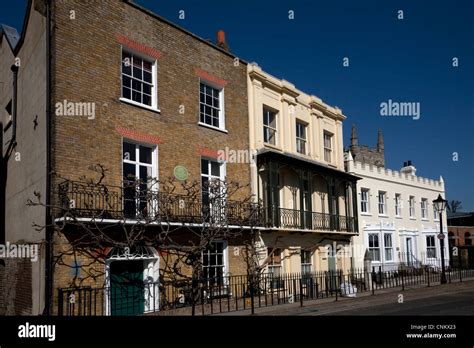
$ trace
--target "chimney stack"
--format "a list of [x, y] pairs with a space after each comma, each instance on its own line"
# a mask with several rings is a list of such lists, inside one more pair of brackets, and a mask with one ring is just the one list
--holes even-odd
[[411, 160], [409, 160], [405, 162], [404, 161], [403, 166], [400, 171], [402, 173], [412, 175], [414, 176], [416, 173], [416, 169], [413, 165]]
[[223, 30], [219, 30], [217, 33], [217, 46], [227, 51], [229, 51], [229, 48], [227, 42], [226, 43], [225, 33]]

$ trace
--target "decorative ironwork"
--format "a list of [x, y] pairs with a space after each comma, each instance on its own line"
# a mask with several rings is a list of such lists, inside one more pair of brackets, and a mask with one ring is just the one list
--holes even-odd
[[200, 198], [184, 195], [158, 192], [138, 185], [125, 184], [121, 187], [117, 186], [90, 184], [81, 182], [67, 181], [58, 185], [57, 196], [57, 201], [60, 208], [55, 211], [55, 217], [62, 217], [68, 214], [78, 217], [101, 219], [133, 219], [157, 222], [204, 223], [220, 223], [228, 225], [258, 226], [262, 225], [259, 205], [249, 202], [244, 202], [225, 200], [203, 204]]
[[351, 217], [308, 211], [276, 207], [272, 208], [263, 209], [267, 212], [266, 227], [276, 227], [292, 229], [303, 229], [319, 231], [332, 231], [357, 233], [355, 219]]

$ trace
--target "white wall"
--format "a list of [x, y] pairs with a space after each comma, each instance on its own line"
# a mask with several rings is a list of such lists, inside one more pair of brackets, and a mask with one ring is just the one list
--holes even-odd
[[[430, 235], [435, 236], [437, 263], [440, 259], [440, 242], [436, 235], [440, 232], [439, 219], [435, 219], [432, 201], [437, 198], [440, 193], [444, 199], [445, 193], [443, 178], [432, 180], [387, 169], [368, 165], [353, 161], [351, 156], [348, 156], [347, 167], [348, 172], [363, 178], [357, 182], [359, 230], [359, 235], [353, 238], [353, 253], [355, 253], [355, 267], [363, 267], [364, 253], [369, 244], [368, 237], [370, 233], [378, 233], [381, 253], [381, 262], [386, 264], [400, 262], [398, 254], [407, 252], [407, 238], [411, 238], [413, 256], [418, 260], [428, 262], [433, 260], [426, 259], [426, 236]], [[383, 247], [384, 233], [392, 234], [393, 254], [392, 260], [385, 259]], [[369, 211], [365, 213], [361, 211], [361, 189], [369, 189]], [[379, 214], [378, 196], [379, 191], [386, 191], [386, 214]], [[401, 211], [398, 217], [396, 214], [395, 205], [395, 194], [400, 194], [401, 202]], [[421, 201], [424, 197], [427, 201], [427, 216], [422, 219], [421, 208]], [[414, 217], [409, 216], [409, 196], [414, 196]], [[447, 235], [446, 215], [443, 213], [443, 229]], [[445, 259], [449, 258], [446, 237], [445, 242]], [[372, 266], [378, 266], [380, 262], [372, 261]]]

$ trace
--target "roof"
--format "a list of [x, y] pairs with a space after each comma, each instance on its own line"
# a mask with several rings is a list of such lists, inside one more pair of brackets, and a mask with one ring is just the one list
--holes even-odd
[[462, 218], [474, 216], [474, 212], [454, 212], [456, 213], [447, 212], [447, 216], [449, 219], [458, 218]]
[[9, 26], [4, 24], [0, 24], [0, 38], [4, 35], [12, 51], [15, 51], [15, 49], [20, 39], [20, 35], [15, 28]]
[[363, 178], [357, 176], [335, 168], [323, 163], [301, 157], [291, 153], [284, 152], [284, 153], [272, 149], [264, 148], [257, 151], [257, 158], [265, 158], [293, 164], [299, 167], [305, 167], [319, 173], [338, 177], [347, 180], [354, 182]]

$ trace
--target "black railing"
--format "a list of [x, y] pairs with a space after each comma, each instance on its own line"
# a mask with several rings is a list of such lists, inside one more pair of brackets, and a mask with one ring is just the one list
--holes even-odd
[[58, 185], [57, 196], [57, 202], [59, 207], [55, 209], [55, 217], [62, 217], [68, 213], [76, 217], [103, 219], [141, 219], [156, 222], [202, 223], [206, 222], [261, 227], [277, 227], [291, 229], [302, 229], [320, 231], [329, 231], [357, 233], [355, 218], [331, 214], [276, 207], [263, 207], [256, 203], [214, 199], [207, 203], [202, 202], [201, 196], [165, 193], [150, 189], [144, 184], [126, 183], [122, 186], [116, 186], [100, 184], [92, 184], [74, 181], [66, 181]]
[[262, 216], [259, 206], [253, 203], [228, 200], [212, 200], [206, 204], [202, 203], [201, 197], [177, 194], [165, 193], [150, 189], [140, 184], [126, 184], [119, 186], [91, 184], [82, 182], [66, 181], [58, 185], [57, 196], [59, 207], [55, 209], [55, 217], [61, 217], [67, 214], [79, 217], [102, 219], [141, 219], [156, 222], [202, 223], [209, 222], [231, 225], [262, 226]]
[[[304, 301], [341, 296], [356, 296], [361, 293], [370, 292], [374, 294], [381, 289], [399, 288], [403, 290], [408, 287], [439, 284], [441, 275], [440, 269], [431, 267], [411, 268], [401, 266], [385, 272], [381, 267], [375, 267], [371, 270], [354, 269], [344, 273], [340, 271], [299, 273], [276, 276], [269, 273], [251, 276], [228, 276], [212, 281], [208, 279], [196, 281], [193, 288], [191, 280], [169, 283], [146, 283], [131, 287], [130, 285], [95, 288], [87, 287], [58, 289], [57, 314], [61, 316], [118, 315], [138, 315], [150, 313], [191, 314], [194, 309], [195, 314], [210, 314], [246, 310], [253, 311], [257, 308], [273, 306], [279, 304], [298, 303], [302, 306]], [[446, 276], [449, 283], [474, 277], [474, 269], [449, 267], [446, 271]]]
[[266, 226], [293, 229], [303, 229], [321, 231], [326, 231], [349, 232], [357, 233], [358, 229], [357, 228], [354, 217], [350, 217], [332, 214], [328, 214], [316, 212], [300, 210], [275, 207], [268, 207], [263, 210], [266, 212]]

